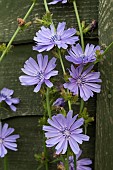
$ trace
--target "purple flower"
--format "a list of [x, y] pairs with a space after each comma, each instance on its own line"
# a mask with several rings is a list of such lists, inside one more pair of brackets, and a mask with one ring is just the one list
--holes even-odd
[[66, 30], [64, 30], [65, 28], [66, 23], [64, 22], [60, 23], [59, 23], [56, 32], [54, 26], [52, 25], [50, 25], [50, 29], [43, 26], [41, 27], [41, 31], [40, 29], [36, 34], [36, 38], [35, 36], [34, 39], [36, 42], [36, 46], [32, 47], [34, 48], [32, 49], [40, 52], [44, 51], [48, 51], [52, 49], [54, 46], [58, 46], [59, 50], [60, 48], [67, 49], [68, 45], [73, 45], [77, 40], [78, 42], [78, 36], [72, 36], [76, 33], [76, 29], [72, 28], [70, 28]]
[[9, 150], [17, 151], [17, 144], [14, 142], [16, 142], [16, 138], [17, 139], [21, 136], [17, 135], [10, 135], [14, 132], [14, 128], [8, 128], [8, 124], [6, 122], [3, 126], [2, 128], [2, 124], [0, 121], [0, 157], [4, 157], [7, 153], [7, 149], [5, 148], [11, 149]]
[[98, 46], [95, 47], [95, 46], [91, 44], [92, 45], [87, 44], [85, 50], [85, 52], [83, 52], [82, 47], [81, 48], [80, 44], [75, 45], [77, 46], [72, 46], [72, 48], [68, 51], [69, 55], [68, 54], [65, 58], [69, 61], [75, 64], [86, 64], [90, 62], [94, 62], [96, 59], [96, 51], [99, 50], [100, 52], [100, 47]]
[[46, 143], [47, 147], [54, 147], [52, 146], [56, 145], [55, 150], [56, 148], [56, 154], [61, 154], [59, 153], [65, 154], [65, 153], [69, 144], [72, 150], [75, 154], [78, 154], [80, 150], [78, 143], [81, 144], [84, 142], [82, 141], [89, 141], [89, 136], [80, 133], [84, 132], [83, 131], [82, 128], [79, 127], [82, 126], [84, 122], [84, 120], [85, 119], [81, 118], [77, 120], [76, 120], [78, 115], [77, 115], [72, 118], [73, 114], [73, 113], [72, 109], [71, 112], [70, 110], [65, 118], [62, 114], [59, 114], [55, 116], [52, 117], [52, 119], [48, 119], [48, 124], [49, 122], [50, 126], [43, 126], [43, 130], [46, 131], [45, 135], [47, 138]]
[[35, 90], [34, 88], [34, 92], [38, 92], [40, 89], [42, 84], [45, 83], [50, 89], [53, 85], [49, 80], [51, 76], [54, 76], [58, 74], [58, 71], [54, 70], [54, 69], [56, 66], [55, 61], [56, 63], [56, 59], [53, 57], [48, 63], [48, 57], [46, 54], [43, 58], [42, 54], [38, 54], [37, 57], [38, 64], [33, 58], [30, 57], [26, 62], [25, 61], [24, 68], [22, 68], [22, 71], [26, 74], [28, 75], [24, 75], [19, 77], [21, 84], [22, 85], [28, 86], [32, 85], [36, 85]]
[[68, 79], [70, 82], [64, 84], [64, 88], [66, 88], [70, 90], [74, 95], [78, 95], [80, 91], [80, 97], [85, 101], [86, 101], [91, 97], [93, 97], [93, 92], [100, 93], [100, 89], [101, 87], [98, 83], [102, 82], [100, 78], [99, 80], [100, 74], [100, 72], [91, 72], [91, 71], [93, 67], [94, 66], [90, 66], [88, 69], [83, 72], [83, 65], [78, 66], [76, 69], [75, 69], [73, 65], [71, 65], [71, 71], [69, 71], [71, 76], [73, 77]]
[[58, 98], [53, 104], [53, 106], [62, 107], [64, 107], [65, 103], [65, 100], [62, 98]]
[[[93, 164], [92, 163], [92, 161], [88, 158], [86, 158], [78, 160], [82, 153], [81, 149], [78, 154], [76, 156], [76, 161], [77, 159], [76, 165], [76, 167], [77, 165], [76, 170], [92, 170], [92, 168], [86, 166]], [[69, 170], [75, 170], [74, 165], [74, 157], [73, 156], [69, 156]]]
[[11, 110], [16, 111], [16, 107], [12, 104], [17, 104], [21, 101], [17, 98], [12, 98], [12, 96], [14, 92], [15, 91], [7, 88], [3, 88], [0, 92], [0, 102], [4, 101], [8, 104], [11, 109]]
[[59, 3], [57, 2], [62, 2], [63, 4], [68, 2], [66, 1], [68, 0], [53, 0], [52, 2], [48, 3], [49, 5]]

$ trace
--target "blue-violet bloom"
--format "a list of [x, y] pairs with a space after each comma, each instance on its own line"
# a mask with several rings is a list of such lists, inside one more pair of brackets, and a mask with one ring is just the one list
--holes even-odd
[[14, 92], [15, 91], [7, 88], [3, 88], [0, 92], [0, 104], [3, 100], [4, 101], [8, 104], [11, 109], [11, 110], [16, 111], [16, 107], [12, 104], [17, 104], [21, 101], [17, 98], [12, 98], [12, 96]]
[[23, 75], [19, 77], [21, 84], [22, 85], [28, 86], [32, 85], [36, 85], [35, 90], [34, 88], [34, 92], [38, 92], [40, 89], [42, 84], [45, 83], [50, 89], [53, 85], [53, 83], [49, 81], [50, 77], [55, 76], [58, 74], [58, 71], [54, 70], [54, 69], [56, 66], [55, 61], [56, 63], [56, 58], [53, 57], [49, 62], [48, 59], [48, 55], [45, 55], [43, 58], [42, 54], [38, 54], [37, 57], [38, 64], [31, 56], [26, 62], [25, 61], [24, 68], [20, 69], [26, 74], [28, 75]]
[[82, 134], [83, 131], [82, 128], [79, 127], [84, 124], [84, 120], [85, 119], [81, 118], [77, 120], [76, 120], [78, 115], [77, 115], [72, 118], [73, 114], [73, 113], [72, 109], [71, 112], [70, 110], [65, 118], [62, 114], [57, 114], [57, 115], [52, 117], [52, 119], [48, 119], [48, 124], [49, 122], [50, 126], [46, 126], [46, 125], [43, 126], [43, 130], [46, 131], [45, 136], [47, 137], [46, 144], [47, 147], [52, 147], [56, 145], [55, 150], [56, 148], [56, 154], [65, 154], [67, 150], [69, 144], [70, 146], [70, 147], [74, 153], [74, 154], [78, 154], [80, 150], [78, 143], [81, 144], [84, 142], [82, 141], [89, 141], [89, 136]]
[[[82, 154], [82, 150], [80, 150], [78, 154], [76, 156], [76, 161], [77, 159], [76, 164], [76, 170], [91, 170], [93, 169], [87, 166], [92, 164], [92, 161], [88, 158], [79, 159], [79, 158], [81, 155]], [[74, 157], [73, 156], [69, 156], [69, 170], [75, 170], [74, 165]]]
[[57, 4], [58, 2], [62, 2], [63, 4], [68, 2], [66, 1], [68, 0], [53, 0], [52, 2], [48, 3], [49, 5], [53, 4]]
[[6, 155], [8, 151], [6, 150], [9, 149], [15, 151], [17, 151], [17, 144], [14, 142], [16, 142], [16, 138], [17, 139], [21, 136], [17, 135], [10, 135], [14, 132], [14, 128], [8, 128], [8, 124], [6, 122], [3, 126], [2, 128], [2, 124], [0, 121], [0, 156], [1, 158], [5, 156]]
[[64, 107], [65, 103], [65, 100], [62, 98], [58, 98], [53, 104], [53, 106], [60, 107]]
[[84, 66], [82, 65], [79, 66], [75, 69], [73, 65], [71, 65], [71, 72], [69, 69], [70, 75], [73, 78], [69, 78], [69, 82], [68, 82], [64, 84], [64, 88], [66, 88], [70, 90], [75, 95], [79, 95], [79, 91], [80, 93], [80, 97], [85, 101], [86, 101], [91, 97], [93, 97], [93, 92], [100, 93], [100, 89], [101, 87], [98, 83], [102, 82], [100, 78], [100, 72], [91, 72], [91, 71], [93, 67], [94, 66], [91, 66], [87, 69], [84, 71], [83, 70]]
[[60, 48], [67, 49], [68, 45], [72, 45], [76, 43], [75, 42], [79, 40], [78, 37], [79, 36], [74, 36], [75, 32], [76, 34], [76, 29], [72, 28], [70, 28], [66, 30], [64, 30], [65, 28], [66, 23], [65, 22], [59, 23], [56, 32], [55, 29], [53, 25], [50, 25], [50, 29], [43, 26], [40, 28], [42, 29], [37, 32], [35, 38], [34, 36], [35, 43], [36, 41], [36, 46], [32, 47], [34, 48], [32, 49], [40, 52], [44, 51], [48, 51], [52, 49], [55, 45], [56, 46], [60, 49]]
[[86, 51], [83, 51], [81, 46], [78, 42], [78, 44], [75, 45], [77, 46], [72, 46], [72, 48], [68, 51], [69, 55], [68, 54], [65, 58], [69, 61], [75, 64], [86, 64], [90, 62], [94, 62], [96, 59], [96, 52], [98, 49], [101, 53], [102, 51], [100, 50], [100, 46], [96, 46], [96, 48], [92, 43], [91, 45], [87, 44], [85, 50]]

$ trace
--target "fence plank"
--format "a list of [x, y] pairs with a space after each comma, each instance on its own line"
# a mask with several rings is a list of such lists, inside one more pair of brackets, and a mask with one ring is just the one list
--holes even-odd
[[[31, 4], [30, 0], [22, 1], [24, 0], [15, 1], [14, 0], [12, 4], [10, 1], [6, 0], [0, 0], [0, 9], [0, 42], [8, 42], [12, 36], [17, 27], [17, 18], [23, 18], [29, 8]], [[74, 26], [78, 24], [75, 24], [75, 16], [72, 4], [67, 3], [69, 4], [62, 5], [60, 2], [58, 5], [50, 6], [50, 10], [54, 15], [53, 17], [55, 22], [67, 21], [67, 24], [70, 26]], [[92, 20], [93, 19], [97, 20], [98, 16], [98, 0], [81, 0], [77, 2], [77, 4], [79, 8], [81, 20], [85, 20], [88, 25]], [[32, 26], [27, 29], [19, 34], [18, 35], [15, 40], [17, 42], [30, 42], [32, 41], [36, 31], [38, 30], [38, 26], [36, 24], [32, 24]], [[27, 21], [34, 21], [36, 16], [37, 17], [42, 18], [42, 17], [45, 13], [44, 5], [42, 0], [38, 0], [35, 7], [28, 18]], [[90, 36], [97, 36], [97, 32]]]
[[[113, 48], [108, 52], [110, 53], [107, 53], [105, 61], [99, 65], [99, 69], [101, 72], [101, 76], [103, 81], [102, 84], [102, 93], [98, 96], [97, 105], [96, 125], [97, 126], [96, 131], [96, 147], [95, 158], [96, 156], [95, 165], [95, 170], [109, 170], [113, 169], [113, 52]], [[99, 32], [100, 44], [109, 45], [113, 40], [113, 1], [107, 0], [100, 0], [99, 11]]]

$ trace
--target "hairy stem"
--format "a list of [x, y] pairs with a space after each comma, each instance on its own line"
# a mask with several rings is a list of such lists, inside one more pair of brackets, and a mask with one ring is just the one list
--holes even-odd
[[[2, 61], [4, 57], [11, 45], [18, 33], [21, 29], [21, 28], [19, 25], [18, 27], [10, 40], [6, 48], [3, 52], [0, 58], [0, 63]], [[34, 8], [35, 2], [33, 2], [31, 6], [23, 19], [24, 20], [26, 20], [33, 8]]]

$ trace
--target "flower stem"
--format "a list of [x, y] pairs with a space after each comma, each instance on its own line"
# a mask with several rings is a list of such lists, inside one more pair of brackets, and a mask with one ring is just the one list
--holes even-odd
[[5, 156], [4, 159], [4, 170], [8, 170], [8, 165], [7, 156]]
[[84, 106], [84, 101], [85, 100], [81, 99], [80, 109], [80, 113], [82, 113]]
[[[61, 65], [62, 66], [63, 74], [66, 75], [66, 73], [64, 65], [61, 54], [60, 49], [58, 49], [58, 53]], [[72, 110], [71, 106], [71, 102], [72, 101], [68, 100], [68, 104], [69, 110]], [[69, 90], [67, 88], [67, 94], [69, 94]]]
[[51, 111], [50, 106], [49, 93], [49, 88], [47, 87], [46, 97], [47, 109], [49, 118], [51, 119]]
[[[79, 15], [76, 3], [76, 0], [73, 0], [73, 4], [76, 16], [78, 25], [79, 28], [81, 41], [82, 49], [84, 52], [84, 40], [83, 33], [82, 29]], [[81, 100], [80, 109], [80, 114], [82, 111], [84, 106], [84, 102], [82, 98]]]
[[[21, 28], [19, 25], [18, 27], [10, 40], [6, 48], [3, 52], [0, 58], [0, 62], [1, 62], [7, 52], [15, 38], [18, 33], [21, 29]], [[35, 2], [33, 2], [31, 6], [23, 19], [24, 20], [26, 20], [33, 8], [34, 8]]]
[[49, 13], [49, 10], [48, 5], [46, 0], [44, 0], [44, 4], [46, 12]]
[[66, 163], [65, 164], [66, 170], [69, 170], [69, 147], [67, 150], [67, 160], [65, 161]]
[[77, 164], [76, 159], [76, 155], [75, 154], [73, 155], [74, 159], [74, 169], [76, 170], [77, 169], [76, 166], [77, 168], [76, 162]]
[[60, 49], [58, 49], [58, 53], [61, 65], [62, 66], [63, 74], [66, 75], [66, 73], [65, 69], [61, 55]]
[[73, 0], [74, 11], [75, 11], [76, 16], [79, 29], [80, 33], [81, 43], [83, 51], [84, 51], [84, 42], [83, 33], [82, 29], [79, 15], [76, 3], [76, 0]]
[[106, 49], [102, 55], [103, 56], [106, 54], [113, 45], [113, 41]]

